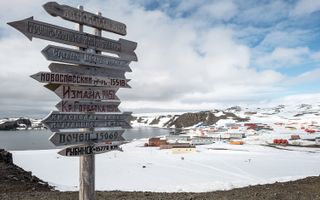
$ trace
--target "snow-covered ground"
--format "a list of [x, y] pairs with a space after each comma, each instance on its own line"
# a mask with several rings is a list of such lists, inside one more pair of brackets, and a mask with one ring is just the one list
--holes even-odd
[[[227, 190], [232, 188], [258, 184], [271, 183], [278, 181], [287, 181], [320, 174], [320, 148], [292, 147], [283, 147], [285, 150], [249, 143], [240, 146], [219, 142], [210, 145], [196, 146], [196, 152], [180, 154], [173, 154], [171, 150], [160, 150], [156, 147], [142, 147], [147, 140], [141, 139], [123, 145], [123, 152], [115, 151], [96, 156], [96, 190], [148, 191], [167, 192], [180, 192], [184, 191], [193, 192], [200, 192], [218, 190]], [[79, 158], [73, 158], [63, 157], [57, 154], [57, 150], [43, 150], [41, 151], [13, 151], [14, 162], [26, 170], [33, 172], [33, 174], [55, 186], [60, 190], [66, 191], [73, 190], [78, 190], [79, 176]]]

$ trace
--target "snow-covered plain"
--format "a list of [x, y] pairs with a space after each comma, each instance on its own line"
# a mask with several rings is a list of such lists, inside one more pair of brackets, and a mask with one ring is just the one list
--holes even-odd
[[[142, 147], [148, 139], [140, 139], [123, 145], [123, 152], [115, 151], [96, 156], [96, 190], [148, 191], [165, 192], [201, 192], [219, 190], [224, 190], [251, 185], [270, 183], [281, 181], [295, 180], [301, 178], [309, 176], [318, 176], [320, 173], [320, 148], [293, 147], [283, 147], [285, 150], [255, 144], [235, 145], [219, 142], [209, 145], [196, 146], [196, 152], [180, 154], [173, 154], [171, 150], [160, 150], [156, 147]], [[53, 185], [58, 189], [64, 191], [78, 190], [79, 178], [79, 157], [71, 158], [63, 157], [57, 154], [57, 150], [43, 150], [41, 151], [13, 151], [14, 163]]]

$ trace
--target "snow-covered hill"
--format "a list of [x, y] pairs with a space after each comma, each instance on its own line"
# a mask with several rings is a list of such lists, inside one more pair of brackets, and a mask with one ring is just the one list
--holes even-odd
[[230, 122], [244, 122], [251, 123], [249, 122], [260, 123], [289, 123], [293, 122], [300, 123], [320, 124], [320, 104], [299, 104], [297, 105], [280, 105], [268, 108], [242, 108], [238, 106], [231, 107], [223, 110], [214, 110], [197, 112], [187, 113], [180, 113], [156, 114], [158, 113], [144, 115], [142, 114], [136, 115], [132, 123], [133, 126], [149, 126], [167, 128], [180, 128], [204, 126], [216, 125]]

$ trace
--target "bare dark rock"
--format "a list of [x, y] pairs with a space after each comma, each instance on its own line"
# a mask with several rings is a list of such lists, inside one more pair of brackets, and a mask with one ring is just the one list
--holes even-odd
[[32, 124], [30, 120], [25, 118], [20, 118], [16, 120], [7, 121], [1, 124], [0, 125], [0, 130], [16, 130], [20, 125], [21, 124], [25, 125], [28, 129], [29, 126], [30, 128]]
[[207, 126], [212, 125], [213, 125], [221, 119], [226, 119], [230, 118], [240, 122], [247, 121], [250, 119], [248, 118], [243, 118], [239, 117], [233, 113], [229, 112], [222, 112], [225, 114], [218, 117], [214, 115], [214, 113], [210, 111], [203, 111], [201, 112], [191, 113], [187, 113], [183, 114], [177, 118], [168, 122], [165, 126], [170, 127], [175, 126], [175, 128], [180, 128], [193, 126], [199, 124]]

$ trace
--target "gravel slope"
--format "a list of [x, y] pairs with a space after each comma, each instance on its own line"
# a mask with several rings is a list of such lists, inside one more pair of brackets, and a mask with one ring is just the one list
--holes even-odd
[[[221, 191], [201, 193], [163, 193], [141, 192], [132, 192], [110, 191], [106, 192], [100, 191], [97, 192], [97, 200], [103, 200], [107, 199], [114, 200], [154, 200], [166, 199], [173, 200], [199, 200], [206, 199], [237, 200], [257, 200], [261, 199], [268, 200], [280, 199], [297, 200], [320, 200], [320, 176], [315, 177], [309, 177], [304, 179], [282, 183], [278, 183], [246, 187], [227, 191]], [[55, 191], [45, 182], [32, 175], [31, 172], [27, 172], [12, 163], [12, 155], [4, 150], [0, 150], [0, 200], [7, 200], [69, 200], [78, 199], [78, 192], [61, 192]]]

